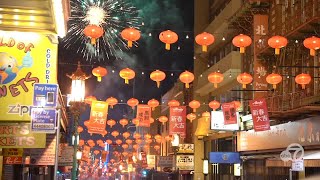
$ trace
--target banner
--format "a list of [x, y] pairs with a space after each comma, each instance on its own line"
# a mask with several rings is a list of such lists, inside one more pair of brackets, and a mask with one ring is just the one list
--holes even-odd
[[57, 44], [53, 44], [46, 35], [27, 32], [18, 32], [0, 31], [0, 107], [0, 121], [26, 121], [30, 122], [30, 115], [33, 102], [33, 87], [34, 83], [46, 83], [57, 84]]
[[184, 106], [178, 106], [174, 107], [170, 107], [170, 113], [169, 130], [169, 135], [178, 134], [179, 134], [181, 138], [185, 138], [186, 136], [186, 107]]
[[176, 167], [180, 169], [178, 170], [194, 170], [194, 155], [177, 155], [176, 158]]
[[135, 118], [139, 119], [139, 125], [137, 126], [150, 127], [151, 110], [151, 108], [147, 105], [138, 105], [137, 108], [137, 117]]
[[0, 126], [0, 148], [44, 148], [46, 143], [46, 134], [42, 133], [31, 133], [30, 130], [30, 123], [1, 123]]
[[267, 91], [262, 91], [264, 90], [268, 90], [268, 84], [266, 81], [267, 70], [266, 67], [267, 65], [263, 63], [263, 62], [258, 56], [260, 51], [268, 47], [267, 40], [268, 40], [266, 35], [268, 34], [268, 15], [254, 14], [253, 21], [253, 25], [254, 33], [253, 37], [254, 47], [254, 58], [253, 67], [254, 71], [253, 80], [253, 86], [254, 90], [258, 90], [259, 91], [254, 91], [254, 98], [259, 98], [268, 96], [267, 95]]
[[88, 133], [93, 134], [91, 133], [100, 134], [104, 134], [104, 133], [106, 129], [106, 121], [108, 113], [108, 103], [107, 103], [103, 101], [92, 101], [91, 107], [90, 118], [89, 122], [87, 126], [88, 130]]
[[223, 102], [222, 107], [224, 118], [224, 124], [237, 124], [237, 117], [235, 104], [232, 102], [228, 103], [224, 103]]
[[237, 123], [235, 124], [225, 124], [224, 121], [224, 113], [221, 111], [211, 111], [211, 122], [210, 126], [212, 130], [216, 130], [231, 131], [235, 131], [239, 130], [239, 121], [240, 123], [239, 116], [239, 112], [236, 112], [237, 118]]
[[270, 123], [269, 119], [267, 106], [266, 102], [264, 98], [259, 98], [261, 99], [257, 99], [251, 100], [249, 101], [251, 113], [252, 114], [254, 129], [256, 131], [262, 131], [269, 130], [270, 128]]

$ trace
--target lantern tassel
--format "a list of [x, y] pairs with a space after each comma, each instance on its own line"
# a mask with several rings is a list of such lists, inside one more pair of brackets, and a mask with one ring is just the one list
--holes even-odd
[[125, 79], [125, 84], [129, 84], [129, 80], [127, 79]]
[[113, 105], [111, 105], [111, 109], [113, 109]]
[[207, 52], [207, 46], [205, 45], [202, 46], [202, 51], [205, 52]]
[[152, 107], [152, 111], [156, 110], [155, 109], [155, 107]]
[[310, 49], [310, 54], [311, 56], [315, 56], [315, 49]]
[[242, 55], [245, 51], [245, 47], [240, 47], [240, 53], [242, 53]]
[[197, 109], [193, 108], [193, 112], [196, 112], [196, 110]]
[[306, 88], [306, 85], [304, 84], [301, 85], [303, 90], [304, 89]]
[[217, 88], [218, 86], [218, 84], [216, 83], [214, 83], [214, 88]]
[[91, 44], [94, 45], [96, 44], [96, 38], [91, 38]]
[[98, 82], [101, 82], [101, 76], [98, 76], [97, 79]]
[[128, 47], [131, 48], [132, 46], [132, 41], [128, 41]]
[[165, 49], [168, 50], [170, 50], [170, 44], [166, 43], [165, 45]]
[[280, 48], [275, 48], [275, 54], [278, 55], [280, 54]]
[[246, 84], [243, 84], [242, 87], [244, 89], [246, 89]]
[[157, 86], [159, 89], [160, 85], [160, 81], [157, 81]]
[[189, 88], [189, 83], [186, 83], [185, 86], [187, 88]]
[[276, 89], [276, 84], [273, 84], [273, 89]]

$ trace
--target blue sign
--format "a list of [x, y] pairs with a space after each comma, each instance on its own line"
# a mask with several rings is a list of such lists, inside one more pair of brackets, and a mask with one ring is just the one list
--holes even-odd
[[58, 85], [56, 84], [34, 84], [34, 89], [33, 102], [33, 106], [38, 107], [56, 107], [57, 105], [58, 89]]
[[233, 164], [237, 164], [241, 162], [240, 158], [240, 154], [236, 152], [210, 152], [209, 157], [209, 158], [210, 163], [224, 163]]
[[31, 111], [31, 131], [34, 132], [54, 133], [55, 133], [56, 119], [56, 110], [52, 109], [34, 108]]

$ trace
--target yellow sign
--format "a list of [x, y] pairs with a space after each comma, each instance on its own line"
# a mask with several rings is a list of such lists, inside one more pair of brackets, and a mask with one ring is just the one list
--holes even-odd
[[33, 83], [49, 83], [53, 84], [57, 83], [57, 44], [53, 44], [46, 36], [34, 33], [10, 32], [0, 31], [0, 121], [30, 121], [30, 115], [32, 103], [33, 89]]
[[0, 126], [0, 148], [44, 148], [46, 144], [46, 134], [42, 133], [31, 133], [30, 130], [30, 123], [1, 123]]
[[3, 156], [7, 156], [5, 157], [12, 156], [18, 156], [22, 157], [23, 155], [23, 149], [21, 148], [4, 148], [3, 151]]

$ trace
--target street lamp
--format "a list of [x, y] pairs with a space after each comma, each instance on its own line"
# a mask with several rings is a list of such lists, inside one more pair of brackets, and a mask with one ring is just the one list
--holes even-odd
[[70, 75], [66, 74], [72, 81], [71, 93], [70, 104], [70, 110], [73, 115], [74, 125], [73, 130], [74, 128], [74, 140], [73, 144], [74, 148], [73, 159], [72, 180], [75, 180], [77, 175], [77, 159], [78, 143], [77, 141], [78, 137], [78, 133], [77, 129], [78, 125], [78, 120], [79, 122], [81, 112], [85, 109], [84, 97], [85, 95], [85, 80], [89, 78], [91, 76], [87, 76], [81, 69], [80, 62], [78, 62], [78, 66], [76, 71]]
[[174, 170], [176, 170], [176, 163], [177, 153], [179, 150], [180, 139], [178, 134], [174, 134], [173, 137], [172, 142], [171, 140], [171, 145], [173, 150], [174, 156], [173, 160], [174, 162]]

